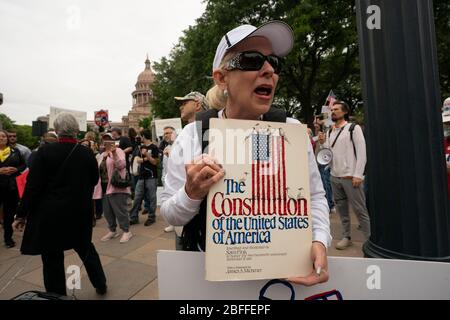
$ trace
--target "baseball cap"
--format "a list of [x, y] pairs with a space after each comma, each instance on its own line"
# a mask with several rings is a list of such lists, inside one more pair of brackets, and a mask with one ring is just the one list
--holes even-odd
[[102, 136], [102, 140], [114, 140], [114, 139], [111, 133], [104, 133]]
[[217, 48], [213, 63], [213, 70], [219, 68], [221, 61], [228, 51], [246, 38], [258, 36], [264, 37], [268, 39], [272, 45], [273, 53], [280, 57], [286, 56], [293, 49], [294, 40], [293, 31], [289, 25], [281, 21], [270, 21], [257, 28], [251, 25], [242, 25], [226, 33], [222, 38]]
[[193, 100], [201, 103], [202, 108], [205, 110], [206, 110], [209, 108], [205, 96], [199, 92], [194, 91], [189, 93], [183, 97], [173, 97], [178, 101], [184, 101]]

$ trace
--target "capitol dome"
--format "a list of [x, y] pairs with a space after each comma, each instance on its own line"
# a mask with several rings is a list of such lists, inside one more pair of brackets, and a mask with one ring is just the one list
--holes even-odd
[[136, 89], [145, 88], [152, 84], [154, 81], [155, 76], [154, 75], [153, 70], [152, 72], [150, 61], [147, 55], [147, 59], [145, 62], [146, 67], [145, 67], [144, 71], [141, 72], [138, 77], [136, 85]]

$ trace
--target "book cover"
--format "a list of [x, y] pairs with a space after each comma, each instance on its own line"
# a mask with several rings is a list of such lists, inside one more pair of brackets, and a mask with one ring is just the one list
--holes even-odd
[[208, 153], [219, 161], [225, 168], [225, 177], [210, 189], [207, 200], [206, 252], [205, 256], [206, 280], [215, 281], [248, 280], [282, 278], [293, 276], [306, 276], [312, 272], [311, 250], [312, 240], [312, 223], [310, 209], [309, 171], [307, 149], [308, 137], [305, 125], [257, 121], [210, 119], [210, 124]]

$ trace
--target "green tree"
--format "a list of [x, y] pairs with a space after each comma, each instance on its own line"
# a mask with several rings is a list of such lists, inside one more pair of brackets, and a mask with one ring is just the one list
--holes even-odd
[[[194, 90], [205, 93], [212, 85], [211, 77], [211, 67], [217, 45], [224, 33], [241, 24], [259, 25], [270, 20], [283, 20], [293, 28], [295, 40], [294, 49], [285, 59], [274, 103], [283, 108], [290, 114], [311, 125], [315, 114], [319, 113], [330, 89], [334, 91], [338, 98], [349, 102], [352, 111], [357, 114], [362, 114], [360, 109], [362, 105], [358, 44], [356, 20], [355, 0], [328, 1], [322, 0], [250, 0], [246, 1], [230, 0], [206, 0], [207, 5], [204, 14], [197, 20], [195, 25], [188, 28], [168, 56], [155, 65], [156, 76], [153, 107], [156, 116], [163, 118], [179, 116], [179, 111], [173, 97], [183, 95]], [[443, 96], [449, 96], [450, 53], [450, 5], [448, 0], [435, 0], [436, 26], [440, 72], [440, 78]]]
[[151, 113], [148, 117], [143, 118], [139, 120], [139, 127], [146, 129], [150, 129], [151, 128], [151, 124], [153, 120], [153, 117]]
[[450, 2], [447, 0], [434, 0], [435, 27], [436, 31], [436, 37], [438, 58], [442, 101], [446, 98], [450, 96]]
[[329, 90], [333, 89], [340, 98], [348, 100], [355, 106], [361, 100], [360, 95], [357, 42], [355, 22], [355, 10], [353, 1], [340, 1], [331, 3], [323, 0], [304, 0], [300, 1], [284, 0], [275, 1], [259, 0], [242, 1], [208, 0], [205, 12], [195, 25], [185, 30], [183, 36], [167, 58], [164, 58], [154, 66], [157, 73], [154, 89], [155, 99], [153, 105], [155, 114], [163, 118], [177, 116], [179, 112], [173, 97], [195, 90], [205, 92], [212, 86], [211, 75], [211, 68], [217, 44], [225, 32], [241, 24], [259, 25], [270, 20], [283, 20], [292, 26], [295, 34], [295, 46], [291, 54], [285, 59], [274, 104], [286, 109], [288, 113], [308, 122], [312, 123], [315, 112], [319, 112]]
[[13, 128], [14, 124], [14, 120], [13, 122], [9, 117], [4, 114], [0, 113], [0, 128], [7, 130]]
[[36, 148], [39, 144], [39, 138], [32, 135], [32, 127], [28, 125], [16, 125], [14, 121], [4, 114], [0, 114], [0, 120], [1, 128], [5, 130], [14, 129], [17, 133], [17, 142], [21, 144], [26, 146], [32, 150]]
[[36, 148], [39, 144], [39, 138], [32, 135], [32, 127], [28, 125], [14, 125], [14, 129], [16, 130], [17, 134], [17, 142], [28, 147], [28, 148], [32, 150]]

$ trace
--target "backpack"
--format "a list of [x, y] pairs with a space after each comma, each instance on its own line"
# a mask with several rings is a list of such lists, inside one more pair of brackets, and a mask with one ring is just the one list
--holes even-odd
[[[207, 203], [206, 198], [201, 203], [199, 213], [188, 223], [184, 226], [182, 234], [182, 246], [184, 251], [205, 251], [206, 239], [206, 215]], [[218, 110], [210, 109], [196, 114], [196, 121], [198, 137], [201, 145], [202, 145], [202, 151], [208, 147], [209, 143], [209, 138], [208, 134], [209, 126], [209, 120], [212, 118], [218, 118]], [[271, 107], [267, 113], [263, 115], [263, 121], [277, 122], [281, 122], [285, 123], [287, 118], [286, 112], [283, 110]]]

